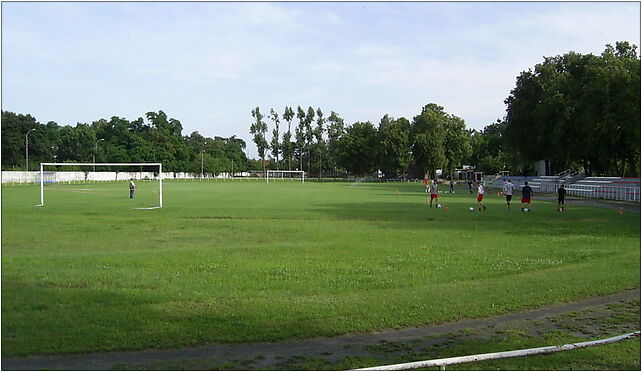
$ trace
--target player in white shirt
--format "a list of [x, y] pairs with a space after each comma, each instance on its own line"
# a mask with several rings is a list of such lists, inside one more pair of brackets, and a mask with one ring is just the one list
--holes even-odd
[[507, 209], [510, 209], [510, 205], [512, 198], [514, 187], [510, 179], [504, 184], [503, 191], [506, 197]]
[[484, 190], [483, 186], [481, 182], [477, 182], [478, 190], [478, 194], [477, 198], [478, 204], [478, 209], [479, 211], [486, 210], [486, 206], [483, 204]]

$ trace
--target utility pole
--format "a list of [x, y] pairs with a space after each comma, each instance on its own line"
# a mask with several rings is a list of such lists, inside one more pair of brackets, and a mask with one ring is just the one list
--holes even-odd
[[25, 138], [25, 170], [28, 171], [28, 143], [29, 145], [28, 139], [28, 135], [30, 132], [35, 130], [37, 128], [32, 128], [26, 133]]
[[99, 141], [103, 141], [105, 139], [103, 138], [99, 139], [95, 142], [95, 151], [93, 157], [93, 164], [94, 162], [93, 168], [93, 172], [96, 172], [96, 168], [95, 165], [96, 161], [97, 145]]

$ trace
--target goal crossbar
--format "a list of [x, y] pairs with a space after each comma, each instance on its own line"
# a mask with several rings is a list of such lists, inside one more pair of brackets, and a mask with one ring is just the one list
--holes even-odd
[[40, 163], [40, 204], [36, 206], [44, 206], [44, 167], [47, 166], [158, 166], [159, 194], [159, 205], [145, 208], [133, 208], [136, 209], [153, 209], [162, 208], [163, 204], [163, 188], [162, 163], [92, 163], [94, 162], [86, 163], [57, 163]]

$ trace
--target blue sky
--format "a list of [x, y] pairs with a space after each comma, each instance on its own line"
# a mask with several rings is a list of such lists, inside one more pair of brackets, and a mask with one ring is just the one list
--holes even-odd
[[505, 101], [518, 75], [548, 57], [572, 51], [599, 54], [607, 43], [626, 40], [640, 46], [640, 4], [635, 2], [516, 2], [328, 3], [94, 2], [2, 2], [2, 110], [33, 114], [42, 124], [52, 120], [63, 126], [117, 116], [133, 120], [147, 112], [161, 110], [182, 122], [184, 136], [196, 131], [208, 137], [236, 135], [246, 140], [250, 157], [257, 154], [249, 133], [252, 108], [259, 106], [265, 115], [273, 108], [282, 114], [284, 106], [320, 107], [326, 115], [335, 110], [349, 123], [368, 120], [377, 125], [383, 115], [411, 118], [428, 102], [438, 103], [448, 112], [464, 119], [468, 127], [480, 129], [505, 115]]

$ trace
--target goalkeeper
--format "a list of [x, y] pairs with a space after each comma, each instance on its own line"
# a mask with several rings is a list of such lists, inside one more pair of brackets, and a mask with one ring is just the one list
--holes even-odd
[[131, 178], [129, 182], [130, 199], [132, 199], [134, 198], [134, 194], [135, 192], [136, 186], [133, 181], [133, 178]]

